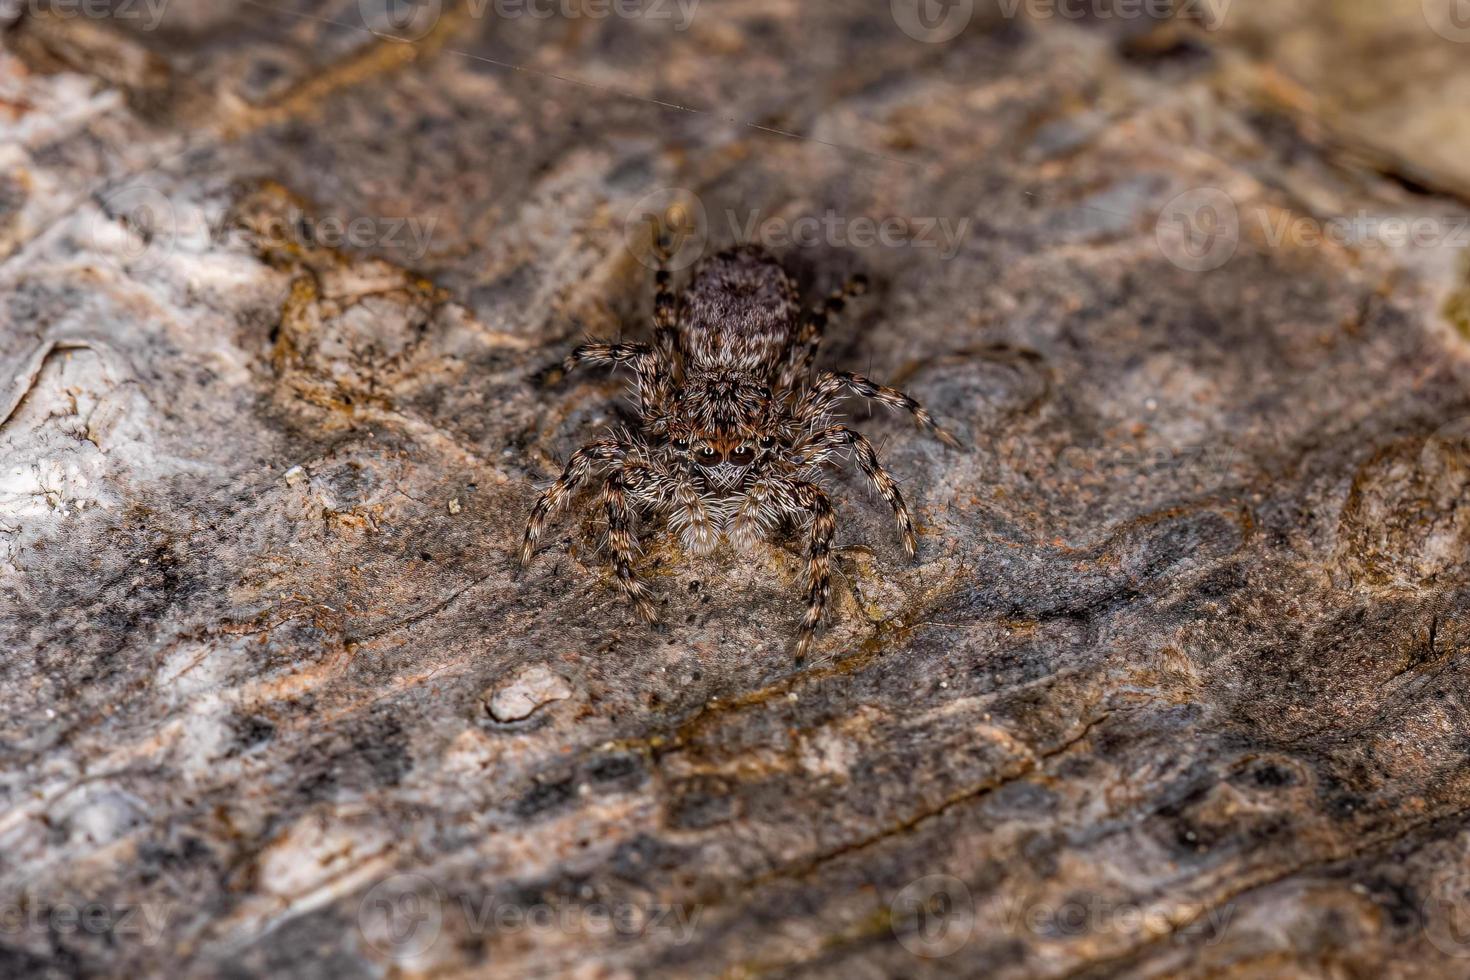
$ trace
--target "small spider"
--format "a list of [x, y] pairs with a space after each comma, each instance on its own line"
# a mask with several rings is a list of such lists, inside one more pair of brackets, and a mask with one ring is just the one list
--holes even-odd
[[849, 393], [906, 411], [948, 445], [958, 444], [916, 401], [904, 393], [849, 372], [813, 372], [812, 366], [828, 319], [867, 287], [861, 276], [828, 298], [821, 310], [802, 312], [792, 280], [775, 258], [757, 246], [741, 246], [710, 257], [697, 268], [688, 289], [676, 299], [666, 268], [657, 271], [654, 343], [585, 343], [545, 374], [552, 380], [582, 364], [611, 364], [632, 369], [640, 416], [640, 428], [585, 445], [573, 454], [560, 477], [540, 496], [529, 517], [520, 554], [521, 565], [528, 563], [547, 524], [596, 474], [604, 474], [599, 499], [607, 524], [605, 539], [621, 590], [646, 622], [657, 623], [649, 591], [635, 573], [634, 514], [662, 517], [691, 554], [708, 554], [723, 540], [745, 550], [787, 525], [795, 524], [807, 537], [805, 580], [807, 610], [800, 627], [797, 656], [805, 656], [830, 596], [830, 548], [836, 525], [832, 503], [821, 484], [822, 465], [849, 454], [892, 509], [907, 554], [916, 556], [914, 523], [897, 484], [881, 464], [868, 438], [840, 422], [840, 400]]

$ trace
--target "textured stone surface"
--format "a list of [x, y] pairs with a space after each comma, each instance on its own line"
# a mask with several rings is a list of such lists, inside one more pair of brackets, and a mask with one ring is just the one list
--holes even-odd
[[1303, 113], [1346, 142], [1361, 159], [1415, 183], [1465, 197], [1470, 191], [1470, 125], [1458, 108], [1470, 96], [1469, 11], [1456, 0], [1288, 0], [1282, 3], [1233, 5], [1219, 21], [1221, 37], [1238, 57], [1269, 65], [1258, 94], [1288, 113]]
[[[7, 975], [366, 976], [1463, 976], [1469, 964], [1469, 645], [1470, 421], [1461, 248], [1318, 242], [1272, 229], [1359, 213], [1458, 222], [1463, 208], [1354, 163], [1302, 113], [1269, 98], [1272, 68], [1250, 62], [1245, 13], [1208, 37], [1117, 19], [1014, 21], [983, 5], [964, 32], [941, 44], [912, 39], [879, 3], [705, 3], [683, 30], [653, 18], [503, 18], [451, 2], [413, 45], [364, 32], [358, 4], [173, 3], [158, 26], [27, 10], [7, 26], [0, 64], [0, 651], [0, 971]], [[905, 385], [967, 439], [953, 453], [886, 417], [863, 421], [917, 507], [921, 559], [907, 565], [879, 502], [844, 474], [833, 620], [810, 663], [792, 663], [800, 557], [789, 541], [745, 557], [685, 558], [650, 528], [643, 560], [669, 629], [652, 633], [615, 600], [587, 518], [561, 522], [534, 566], [516, 578], [512, 554], [538, 482], [622, 412], [618, 383], [595, 374], [543, 391], [527, 379], [579, 335], [644, 331], [652, 289], [624, 220], [667, 202], [673, 187], [698, 195], [711, 248], [769, 220], [929, 218], [965, 229], [950, 249], [825, 243], [782, 250], [811, 298], [861, 268], [876, 287], [831, 334], [826, 358]], [[535, 710], [490, 710], [520, 684]], [[362, 232], [333, 248], [336, 221]]]

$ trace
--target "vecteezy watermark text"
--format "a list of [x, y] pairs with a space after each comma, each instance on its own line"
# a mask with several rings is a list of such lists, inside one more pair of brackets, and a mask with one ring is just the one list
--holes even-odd
[[331, 216], [320, 217], [296, 212], [279, 221], [271, 222], [253, 234], [258, 245], [277, 248], [293, 245], [333, 249], [352, 248], [365, 250], [384, 247], [400, 250], [410, 259], [421, 259], [427, 251], [437, 220], [437, 215], [426, 218], [410, 217], [361, 216], [350, 218]]
[[[460, 10], [471, 19], [478, 20], [493, 17], [501, 20], [562, 18], [568, 20], [602, 20], [611, 18], [669, 24], [674, 31], [683, 32], [690, 28], [702, 0], [467, 0]], [[422, 40], [438, 25], [446, 5], [442, 0], [358, 0], [359, 15], [365, 28], [384, 38], [407, 42]]]
[[172, 905], [160, 903], [120, 904], [88, 902], [53, 901], [27, 893], [22, 902], [0, 902], [0, 940], [80, 934], [98, 936], [151, 946], [160, 940], [174, 910]]
[[99, 202], [99, 211], [90, 218], [91, 243], [98, 251], [117, 255], [133, 269], [155, 267], [177, 252], [201, 252], [213, 247], [270, 249], [305, 248], [391, 250], [410, 261], [421, 261], [429, 250], [438, 215], [420, 216], [359, 215], [350, 217], [312, 215], [296, 208], [248, 227], [230, 207], [208, 207], [174, 200], [146, 183], [123, 186]]
[[1169, 935], [1210, 946], [1222, 940], [1234, 913], [1234, 906], [1177, 905], [1168, 906], [1120, 901], [1098, 895], [1081, 896], [1056, 903], [993, 895], [978, 903], [963, 880], [944, 874], [930, 874], [910, 882], [895, 895], [889, 906], [889, 924], [899, 943], [913, 955], [931, 959], [951, 956], [965, 947], [974, 934], [993, 935], [997, 930], [1011, 937], [1026, 934], [1053, 941], [1107, 933], [1134, 935]]
[[1112, 900], [1100, 895], [1089, 895], [1053, 904], [1015, 899], [1003, 902], [1003, 919], [1006, 933], [1028, 932], [1035, 936], [1053, 939], [1112, 933], [1130, 935], [1170, 935], [1179, 939], [1197, 940], [1204, 945], [1213, 945], [1221, 941], [1234, 914], [1234, 905], [1164, 907]]
[[1030, 19], [1060, 19], [1081, 21], [1182, 20], [1193, 22], [1208, 30], [1214, 30], [1221, 26], [1233, 0], [997, 0], [1003, 17], [1012, 18], [1023, 15]]
[[657, 268], [662, 258], [671, 270], [688, 267], [705, 253], [714, 236], [740, 244], [758, 244], [777, 252], [792, 247], [811, 248], [825, 246], [838, 249], [883, 247], [931, 250], [944, 260], [953, 259], [965, 243], [973, 223], [972, 217], [846, 215], [830, 208], [820, 214], [768, 215], [759, 209], [745, 211], [729, 209], [717, 214], [726, 226], [720, 236], [712, 235], [711, 214], [697, 194], [682, 188], [662, 188], [642, 197], [627, 214], [624, 223], [625, 244], [644, 265]]
[[160, 25], [170, 0], [8, 0], [0, 0], [0, 15], [24, 13], [32, 17], [47, 16], [62, 20], [83, 19], [120, 21], [144, 31], [153, 31]]
[[1259, 213], [1261, 239], [1273, 248], [1285, 245], [1308, 248], [1330, 243], [1349, 247], [1416, 248], [1470, 248], [1470, 215], [1430, 216], [1380, 216], [1361, 210], [1354, 215], [1337, 217], [1325, 220], [1283, 212]]
[[1178, 446], [1145, 446], [1113, 445], [1090, 446], [1074, 445], [1064, 448], [1055, 459], [1058, 473], [1075, 478], [1083, 474], [1105, 478], [1136, 477], [1154, 478], [1167, 473], [1191, 474], [1198, 479], [1213, 479], [1227, 473], [1240, 456], [1235, 447], [1225, 443]]
[[[1233, 0], [998, 0], [998, 13], [1006, 19], [1100, 21], [1121, 20], [1188, 21], [1210, 31], [1221, 28]], [[890, 0], [891, 16], [900, 29], [916, 40], [932, 43], [946, 42], [960, 35], [973, 19], [976, 7], [975, 0]]]
[[569, 19], [583, 18], [596, 20], [612, 18], [670, 22], [673, 30], [682, 32], [689, 28], [702, 0], [468, 0], [468, 9], [473, 17], [482, 17], [489, 13], [504, 19], [527, 17], [534, 19], [548, 19], [554, 17]]
[[430, 878], [415, 874], [397, 874], [383, 880], [366, 893], [358, 909], [358, 929], [368, 946], [387, 959], [403, 964], [426, 957], [448, 924], [457, 935], [485, 936], [521, 933], [543, 933], [629, 938], [659, 934], [667, 935], [675, 946], [692, 941], [703, 907], [669, 903], [643, 903], [623, 901], [560, 901], [531, 903], [507, 902], [492, 896], [457, 895], [451, 900]]
[[1162, 208], [1155, 227], [1157, 243], [1164, 256], [1182, 269], [1201, 272], [1216, 270], [1230, 261], [1246, 239], [1257, 248], [1315, 249], [1326, 246], [1363, 250], [1378, 249], [1470, 249], [1470, 213], [1451, 213], [1443, 215], [1383, 215], [1360, 209], [1354, 214], [1321, 218], [1259, 203], [1241, 206], [1223, 189], [1202, 186], [1177, 195]]
[[734, 240], [743, 243], [758, 243], [770, 248], [830, 246], [836, 248], [906, 247], [937, 250], [940, 258], [948, 260], [957, 254], [973, 222], [971, 218], [889, 216], [878, 218], [862, 215], [848, 217], [829, 209], [820, 216], [810, 215], [793, 218], [774, 216], [765, 217], [758, 209], [743, 215], [733, 210], [725, 212]]

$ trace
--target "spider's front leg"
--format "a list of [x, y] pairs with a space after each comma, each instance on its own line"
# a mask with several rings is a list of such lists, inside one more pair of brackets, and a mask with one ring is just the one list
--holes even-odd
[[955, 436], [940, 426], [930, 413], [916, 400], [901, 390], [878, 384], [866, 377], [849, 372], [823, 372], [800, 399], [792, 414], [800, 424], [817, 420], [833, 411], [843, 393], [849, 391], [865, 399], [875, 401], [888, 407], [909, 412], [920, 427], [928, 429], [945, 444], [957, 449], [961, 446]]
[[819, 432], [802, 449], [801, 463], [806, 464], [821, 464], [834, 452], [846, 447], [850, 448], [852, 456], [870, 482], [892, 509], [903, 545], [911, 559], [917, 556], [917, 542], [912, 516], [897, 483], [882, 464], [871, 442], [859, 432], [842, 425], [833, 425]]
[[642, 358], [652, 354], [652, 348], [645, 344], [631, 343], [612, 343], [600, 341], [590, 341], [575, 347], [563, 360], [550, 364], [535, 374], [546, 385], [556, 384], [581, 365], [613, 364], [617, 365], [634, 364]]
[[672, 286], [672, 275], [667, 266], [670, 259], [668, 239], [660, 236], [656, 242], [659, 265], [655, 275], [654, 319], [655, 325], [655, 347], [669, 372], [675, 372], [681, 364], [682, 354], [678, 333], [677, 298]]
[[578, 346], [563, 361], [543, 369], [535, 375], [546, 385], [555, 384], [581, 364], [593, 365], [610, 364], [616, 367], [629, 367], [636, 375], [634, 387], [646, 423], [654, 423], [665, 416], [675, 385], [675, 374], [661, 353], [648, 345], [637, 343], [612, 343], [593, 341]]
[[867, 277], [860, 274], [852, 277], [840, 288], [828, 295], [821, 309], [809, 310], [802, 315], [797, 332], [778, 375], [778, 386], [788, 390], [811, 369], [827, 327], [832, 320], [845, 309], [848, 299], [866, 294], [868, 287]]
[[805, 587], [808, 609], [802, 621], [796, 653], [798, 658], [804, 658], [809, 650], [816, 627], [820, 624], [830, 596], [830, 549], [836, 526], [835, 513], [827, 493], [815, 484], [774, 476], [763, 479], [748, 491], [729, 524], [729, 539], [738, 548], [747, 548], [757, 540], [765, 538], [785, 518], [805, 522], [808, 534], [805, 573]]
[[810, 518], [806, 568], [808, 609], [801, 623], [796, 655], [799, 659], [805, 657], [810, 648], [816, 628], [821, 621], [830, 597], [830, 550], [836, 527], [835, 514], [828, 495], [816, 485], [808, 483], [793, 484], [794, 502]]
[[601, 497], [608, 525], [607, 544], [612, 554], [614, 567], [620, 589], [644, 621], [652, 624], [657, 622], [657, 616], [653, 607], [649, 590], [637, 577], [633, 567], [637, 546], [633, 531], [633, 513], [627, 476], [620, 470], [610, 475], [604, 482]]
[[520, 555], [520, 563], [523, 567], [531, 560], [537, 542], [549, 520], [559, 512], [602, 464], [622, 462], [627, 452], [616, 440], [602, 440], [583, 447], [574, 453], [561, 474], [543, 493], [533, 508], [525, 529]]

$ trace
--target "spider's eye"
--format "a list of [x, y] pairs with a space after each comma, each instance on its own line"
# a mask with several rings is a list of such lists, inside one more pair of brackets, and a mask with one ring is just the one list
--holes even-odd
[[765, 436], [759, 439], [759, 447], [764, 450], [770, 450], [776, 445], [776, 439], [771, 436]]
[[742, 446], [727, 453], [727, 460], [731, 463], [738, 465], [747, 465], [754, 459], [754, 450], [748, 446]]
[[685, 451], [689, 448], [689, 444], [687, 440], [675, 438], [677, 439], [672, 440], [672, 445], [674, 449], [681, 451]]
[[720, 455], [716, 450], [709, 446], [705, 446], [697, 452], [698, 461], [702, 464], [712, 464], [718, 461]]

